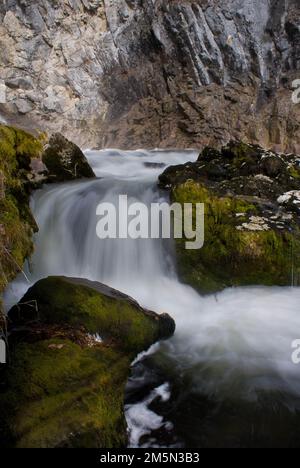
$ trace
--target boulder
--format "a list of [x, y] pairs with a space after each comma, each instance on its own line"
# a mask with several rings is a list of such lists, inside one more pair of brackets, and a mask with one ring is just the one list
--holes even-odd
[[180, 239], [176, 241], [179, 274], [182, 280], [193, 286], [202, 294], [214, 293], [227, 287], [253, 285], [274, 285], [283, 286], [300, 284], [300, 202], [299, 191], [300, 185], [299, 158], [294, 154], [285, 155], [267, 151], [258, 146], [233, 141], [219, 151], [211, 148], [206, 148], [195, 163], [167, 168], [159, 178], [160, 187], [170, 189], [172, 202], [187, 203], [205, 203], [205, 239], [203, 248], [199, 250], [185, 250], [186, 239]]
[[10, 347], [10, 363], [5, 374], [6, 386], [0, 395], [1, 424], [0, 429], [0, 446], [21, 448], [25, 447], [42, 448], [110, 448], [125, 447], [127, 442], [126, 424], [123, 407], [124, 391], [131, 364], [136, 355], [158, 340], [169, 337], [174, 333], [175, 323], [167, 314], [159, 315], [143, 309], [131, 298], [103, 285], [84, 280], [58, 277], [51, 277], [40, 281], [31, 288], [16, 307], [9, 312]]
[[60, 182], [62, 181], [75, 180], [79, 178], [91, 178], [96, 177], [94, 173], [81, 149], [75, 144], [66, 139], [63, 135], [57, 133], [52, 135], [46, 147], [42, 157], [43, 161], [49, 172], [49, 181]]
[[32, 305], [32, 301], [36, 301], [39, 313], [38, 317], [43, 323], [52, 325], [59, 323], [64, 323], [73, 327], [86, 326], [87, 333], [99, 334], [106, 340], [112, 340], [123, 350], [136, 354], [149, 347], [156, 341], [172, 336], [175, 330], [175, 322], [166, 314], [160, 315], [142, 308], [136, 301], [122, 293], [102, 284], [83, 279], [59, 277], [50, 277], [39, 281], [27, 292], [21, 301], [24, 305], [14, 307], [8, 314], [13, 327], [22, 326], [36, 319], [36, 312]]

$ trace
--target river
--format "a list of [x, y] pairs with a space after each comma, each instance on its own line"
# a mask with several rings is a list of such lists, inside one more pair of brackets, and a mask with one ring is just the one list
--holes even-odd
[[134, 362], [126, 393], [125, 404], [131, 447], [240, 447], [300, 445], [299, 425], [300, 397], [300, 367], [291, 362], [292, 342], [300, 336], [300, 288], [269, 288], [261, 287], [229, 289], [217, 295], [202, 297], [190, 287], [180, 283], [176, 273], [176, 258], [172, 240], [152, 239], [99, 239], [96, 235], [96, 207], [101, 201], [117, 204], [119, 195], [127, 195], [129, 203], [139, 201], [147, 205], [159, 201], [168, 201], [168, 194], [157, 189], [157, 178], [166, 166], [196, 160], [198, 153], [191, 151], [132, 151], [104, 150], [85, 152], [98, 179], [46, 186], [32, 196], [32, 209], [40, 229], [35, 238], [35, 253], [26, 271], [30, 284], [20, 275], [6, 291], [5, 298], [7, 308], [20, 299], [29, 286], [39, 279], [49, 275], [62, 275], [88, 278], [105, 283], [135, 298], [142, 305], [158, 312], [168, 312], [176, 321], [176, 333], [172, 339], [155, 345]]

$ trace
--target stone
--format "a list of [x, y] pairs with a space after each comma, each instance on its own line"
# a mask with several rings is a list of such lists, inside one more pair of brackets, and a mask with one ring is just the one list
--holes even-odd
[[[256, 145], [248, 145], [242, 142], [233, 141], [218, 151], [208, 147], [202, 151], [197, 162], [167, 168], [159, 178], [159, 186], [170, 191], [171, 201], [182, 204], [187, 203], [205, 203], [205, 241], [202, 249], [191, 251], [185, 250], [185, 239], [176, 240], [179, 275], [181, 280], [191, 285], [203, 294], [214, 293], [227, 287], [253, 285], [270, 285], [287, 286], [291, 281], [291, 252], [293, 252], [294, 274], [294, 285], [300, 285], [300, 223], [299, 219], [300, 205], [299, 176], [297, 170], [299, 158], [295, 155], [283, 155], [268, 151]], [[206, 170], [213, 162], [222, 168], [223, 177], [218, 180], [215, 173]], [[239, 175], [246, 161], [251, 170]], [[262, 169], [270, 175], [261, 174]]]
[[[41, 280], [31, 287], [19, 304], [9, 312], [10, 363], [4, 376], [9, 385], [4, 387], [0, 395], [1, 424], [0, 429], [0, 446], [16, 448], [125, 448], [127, 441], [127, 431], [124, 410], [124, 390], [133, 359], [156, 341], [171, 337], [175, 329], [175, 322], [166, 314], [159, 315], [142, 308], [132, 299], [119, 292], [100, 284], [80, 279], [52, 277]], [[28, 306], [33, 299], [37, 309]]]
[[272, 177], [276, 177], [282, 172], [285, 167], [285, 162], [278, 156], [273, 156], [268, 156], [262, 159], [261, 164], [260, 163], [261, 168], [267, 176]]
[[47, 168], [49, 173], [49, 181], [55, 181], [74, 180], [80, 178], [93, 178], [95, 175], [83, 153], [78, 146], [68, 140], [60, 134], [55, 134], [51, 136], [42, 156], [43, 162]]
[[33, 89], [34, 85], [32, 79], [29, 77], [23, 78], [25, 77], [16, 77], [18, 78], [7, 79], [5, 82], [6, 86], [13, 89], [20, 89], [29, 90]]
[[28, 101], [24, 99], [19, 99], [15, 101], [15, 104], [20, 114], [27, 114], [32, 111], [33, 107], [31, 103]]

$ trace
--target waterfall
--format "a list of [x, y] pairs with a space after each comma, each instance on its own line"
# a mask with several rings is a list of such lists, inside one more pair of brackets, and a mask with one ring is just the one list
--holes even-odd
[[[98, 179], [55, 185], [50, 185], [35, 193], [32, 200], [32, 209], [40, 230], [35, 239], [35, 253], [27, 270], [31, 283], [47, 275], [61, 275], [83, 277], [105, 283], [132, 296], [144, 306], [159, 312], [167, 312], [176, 319], [177, 329], [175, 336], [167, 342], [157, 344], [138, 358], [132, 367], [132, 375], [128, 383], [126, 401], [126, 415], [130, 432], [130, 446], [189, 446], [201, 446], [226, 445], [251, 446], [265, 441], [269, 445], [281, 443], [294, 426], [297, 413], [300, 409], [300, 369], [291, 360], [291, 343], [300, 336], [299, 288], [267, 288], [261, 287], [229, 289], [215, 296], [201, 297], [190, 287], [180, 283], [177, 277], [172, 241], [157, 239], [99, 239], [96, 235], [96, 207], [101, 202], [117, 203], [119, 195], [127, 194], [129, 203], [138, 201], [150, 206], [152, 202], [168, 200], [168, 195], [157, 188], [157, 178], [165, 166], [183, 163], [197, 158], [196, 151], [131, 151], [106, 150], [85, 152], [96, 174]], [[21, 275], [8, 289], [5, 296], [7, 308], [22, 297], [28, 286]]]

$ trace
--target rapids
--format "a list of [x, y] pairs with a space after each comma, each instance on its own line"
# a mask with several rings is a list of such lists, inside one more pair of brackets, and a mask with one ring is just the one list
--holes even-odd
[[98, 178], [91, 180], [48, 186], [36, 192], [32, 199], [32, 209], [40, 229], [35, 238], [35, 253], [26, 270], [30, 285], [21, 274], [5, 293], [6, 309], [19, 300], [31, 284], [47, 275], [61, 275], [83, 277], [105, 283], [132, 296], [144, 306], [159, 312], [168, 312], [176, 319], [177, 331], [170, 341], [156, 344], [134, 362], [126, 393], [126, 411], [131, 447], [158, 447], [263, 446], [300, 445], [299, 425], [300, 397], [300, 367], [292, 363], [292, 342], [300, 336], [300, 288], [267, 288], [261, 287], [229, 289], [215, 296], [202, 297], [190, 287], [180, 283], [177, 277], [175, 253], [172, 240], [148, 239], [99, 239], [96, 235], [96, 207], [101, 202], [117, 203], [119, 195], [128, 195], [129, 202], [139, 201], [149, 206], [152, 202], [168, 200], [167, 194], [157, 188], [157, 178], [165, 166], [196, 160], [197, 153], [192, 151], [134, 151], [105, 150], [85, 152]]

